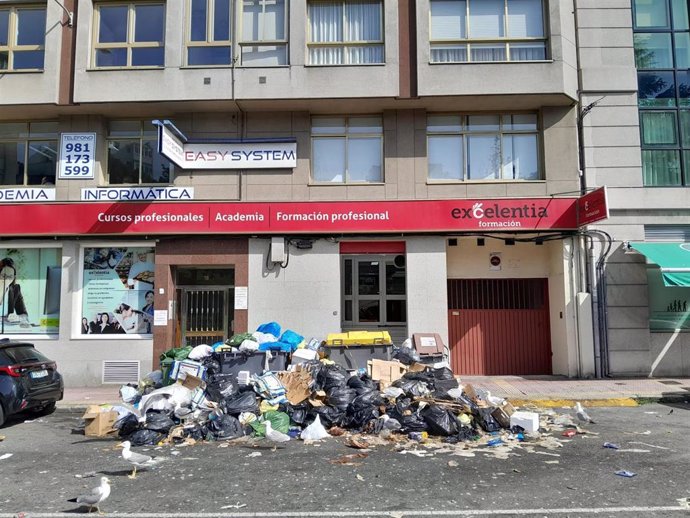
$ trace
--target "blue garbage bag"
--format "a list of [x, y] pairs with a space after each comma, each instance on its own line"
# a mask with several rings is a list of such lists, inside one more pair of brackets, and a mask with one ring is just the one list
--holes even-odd
[[291, 348], [290, 352], [294, 352], [297, 348], [300, 343], [304, 340], [304, 337], [291, 330], [285, 330], [279, 340], [280, 342], [290, 344]]
[[274, 322], [268, 322], [270, 323], [265, 323], [258, 326], [257, 331], [259, 332], [271, 334], [277, 338], [281, 336], [281, 327], [278, 323]]
[[292, 352], [292, 348], [291, 344], [289, 344], [282, 342], [267, 342], [259, 345], [259, 351], [271, 351]]

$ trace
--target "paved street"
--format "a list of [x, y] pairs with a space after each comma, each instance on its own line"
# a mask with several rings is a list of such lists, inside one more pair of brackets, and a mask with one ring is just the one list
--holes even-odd
[[[6, 438], [0, 444], [0, 517], [12, 517], [22, 512], [31, 517], [73, 516], [78, 507], [66, 500], [96, 486], [102, 473], [112, 480], [112, 495], [101, 507], [108, 516], [248, 517], [501, 516], [688, 516], [690, 510], [685, 503], [690, 496], [690, 450], [687, 439], [690, 423], [690, 405], [680, 404], [648, 404], [631, 408], [592, 408], [589, 413], [596, 422], [587, 428], [596, 434], [564, 438], [559, 431], [552, 434], [564, 444], [522, 443], [518, 447], [470, 448], [445, 444], [396, 446], [391, 443], [374, 446], [366, 457], [350, 459], [351, 466], [329, 462], [359, 452], [345, 445], [343, 436], [315, 444], [292, 441], [274, 452], [269, 444], [259, 441], [199, 444], [182, 448], [139, 448], [135, 450], [168, 457], [158, 469], [141, 472], [135, 481], [126, 477], [131, 467], [120, 458], [115, 439], [92, 439], [72, 432], [79, 424], [79, 414], [62, 411], [33, 422], [13, 421], [0, 430]], [[621, 468], [638, 474], [631, 479], [613, 473]], [[607, 440], [620, 446], [619, 450], [602, 447]], [[97, 476], [77, 478], [95, 470]]]

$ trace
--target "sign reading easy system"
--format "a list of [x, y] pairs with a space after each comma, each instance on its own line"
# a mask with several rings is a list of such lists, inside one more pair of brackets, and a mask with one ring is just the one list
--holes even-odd
[[179, 167], [183, 169], [282, 169], [295, 168], [297, 164], [296, 153], [296, 142], [295, 138], [275, 139], [253, 139], [206, 141], [202, 142], [189, 140], [168, 121], [154, 121], [159, 127], [159, 152]]
[[94, 161], [96, 142], [96, 133], [62, 133], [61, 136], [59, 170], [58, 178], [62, 180], [79, 179], [94, 179]]

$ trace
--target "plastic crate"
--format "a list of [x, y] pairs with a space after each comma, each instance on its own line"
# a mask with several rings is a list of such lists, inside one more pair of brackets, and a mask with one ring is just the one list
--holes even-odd
[[367, 369], [367, 361], [377, 359], [390, 361], [392, 356], [393, 344], [376, 344], [372, 345], [366, 344], [358, 344], [356, 345], [328, 345], [322, 348], [327, 358], [349, 370]]
[[255, 374], [260, 375], [264, 372], [266, 363], [266, 354], [263, 352], [244, 353], [240, 352], [219, 352], [215, 353], [220, 364], [220, 374], [232, 374], [237, 376], [240, 371], [247, 371], [251, 374]]

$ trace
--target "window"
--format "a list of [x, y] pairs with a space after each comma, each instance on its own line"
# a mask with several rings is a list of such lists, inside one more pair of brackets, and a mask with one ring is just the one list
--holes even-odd
[[108, 131], [108, 183], [112, 185], [117, 184], [147, 184], [170, 183], [173, 170], [172, 164], [157, 151], [157, 128], [149, 122], [135, 121], [110, 121]]
[[541, 180], [539, 160], [539, 144], [537, 118], [537, 114], [467, 115], [445, 114], [441, 115], [429, 115], [427, 119], [427, 147], [429, 180]]
[[346, 65], [379, 64], [384, 62], [383, 24], [382, 2], [362, 0], [356, 1], [314, 1], [308, 3], [309, 30], [308, 43], [309, 63], [313, 65]]
[[533, 61], [546, 59], [546, 41], [542, 0], [431, 0], [430, 17], [430, 59], [432, 63], [450, 63], [516, 61]]
[[647, 269], [650, 321], [650, 331], [665, 332], [672, 332], [676, 330], [690, 331], [690, 317], [688, 302], [690, 298], [690, 287], [668, 287], [663, 281], [661, 269], [655, 264], [648, 264]]
[[55, 181], [57, 162], [57, 144], [58, 122], [33, 122], [31, 123], [0, 123], [0, 185], [39, 185]]
[[363, 117], [313, 117], [312, 122], [312, 179], [316, 182], [347, 183], [383, 182], [383, 130], [381, 117], [361, 116]]
[[144, 335], [151, 334], [154, 314], [155, 249], [151, 247], [123, 247], [105, 246], [83, 248], [83, 275], [81, 323], [81, 334], [108, 335]]
[[163, 3], [104, 3], [96, 4], [95, 17], [95, 26], [96, 30], [93, 62], [96, 68], [149, 67], [164, 67], [165, 8]]
[[61, 288], [61, 248], [39, 248], [23, 247], [21, 248], [0, 248], [0, 289], [2, 313], [3, 317], [0, 321], [0, 335], [23, 334], [57, 334], [59, 329], [60, 298]]
[[189, 19], [187, 42], [187, 66], [226, 66], [232, 64], [232, 0], [189, 0]]
[[240, 43], [242, 64], [246, 66], [269, 66], [288, 65], [287, 55], [286, 0], [243, 0], [242, 16], [242, 39]]
[[45, 7], [24, 6], [20, 7], [8, 7], [0, 6], [0, 71], [35, 70], [41, 70], [44, 66], [44, 50], [46, 26], [46, 11]]
[[643, 183], [647, 186], [675, 186], [690, 185], [690, 71], [690, 28], [687, 2], [679, 0], [634, 0], [634, 42], [636, 66], [638, 70], [638, 95], [642, 152]]

